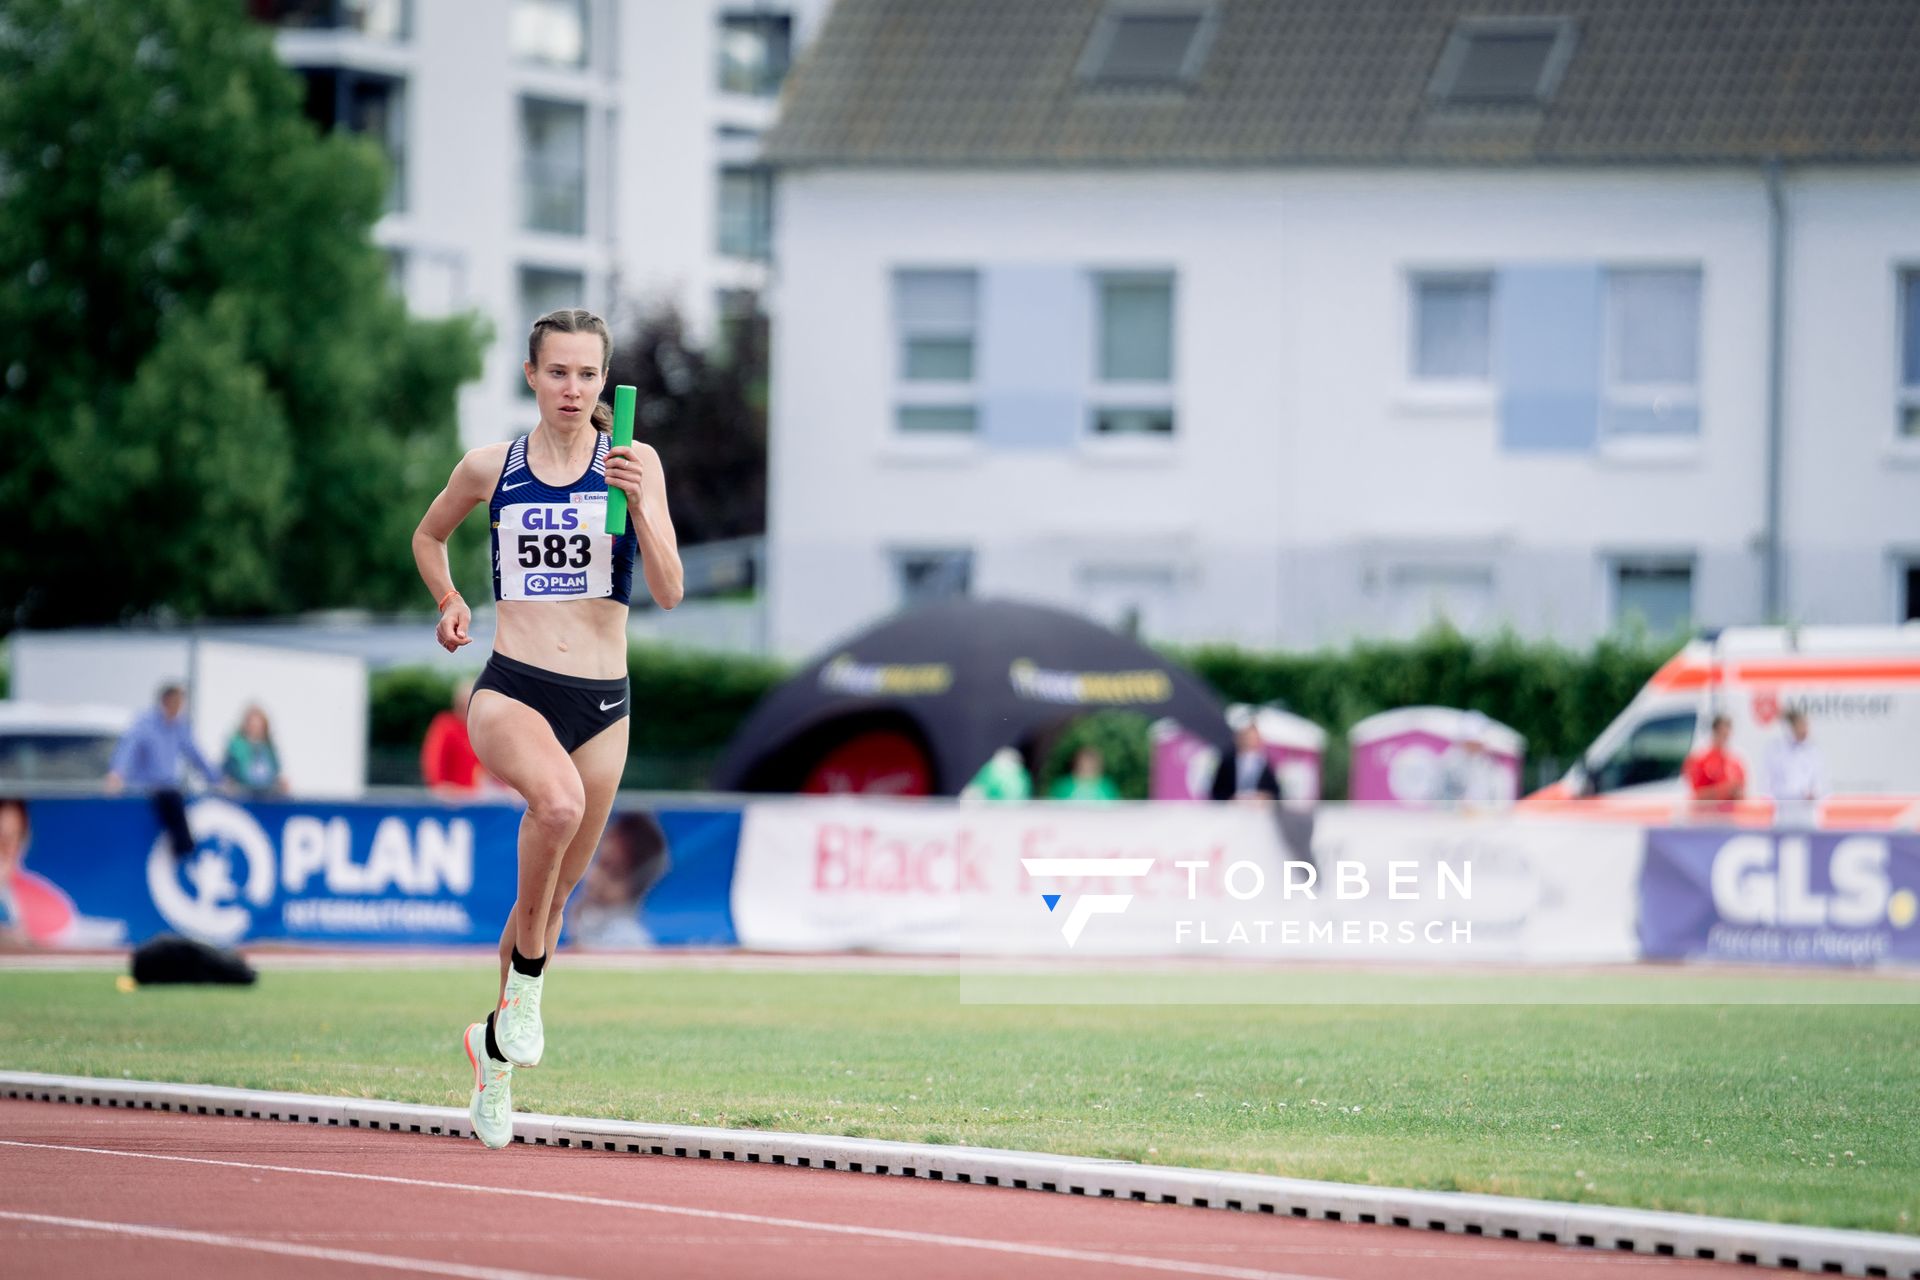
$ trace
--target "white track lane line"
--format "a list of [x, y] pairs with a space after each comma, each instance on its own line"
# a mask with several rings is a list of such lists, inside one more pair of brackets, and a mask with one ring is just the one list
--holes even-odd
[[1324, 1275], [1259, 1270], [1143, 1256], [1092, 1251], [990, 1239], [812, 1221], [522, 1188], [490, 1186], [372, 1174], [9, 1140], [0, 1140], [0, 1146], [160, 1161], [494, 1195], [513, 1196], [598, 1207], [623, 1209], [709, 1220], [1007, 1254], [1234, 1280], [1338, 1280]]
[[130, 1223], [104, 1221], [0, 1210], [0, 1219], [46, 1225], [82, 1231], [252, 1251], [333, 1263], [413, 1272], [475, 1280], [566, 1280], [562, 1277], [350, 1250], [301, 1245], [276, 1241]]

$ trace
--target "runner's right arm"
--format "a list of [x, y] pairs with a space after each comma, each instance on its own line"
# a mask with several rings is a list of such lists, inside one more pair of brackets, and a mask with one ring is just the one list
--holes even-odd
[[470, 511], [489, 498], [498, 480], [508, 445], [503, 442], [470, 450], [455, 468], [445, 488], [434, 499], [415, 531], [411, 542], [416, 565], [426, 586], [441, 606], [435, 639], [451, 653], [470, 641], [471, 611], [452, 581], [447, 552], [448, 539]]

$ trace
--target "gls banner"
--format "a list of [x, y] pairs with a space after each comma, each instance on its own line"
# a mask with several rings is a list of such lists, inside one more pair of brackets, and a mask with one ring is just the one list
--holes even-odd
[[1881, 833], [1761, 832], [1720, 829], [1659, 829], [1649, 831], [1640, 887], [1640, 943], [1648, 958], [1703, 958], [1781, 963], [1857, 965], [1920, 961], [1920, 928], [1915, 925], [1920, 903], [1920, 836]]
[[493, 941], [513, 904], [518, 810], [509, 806], [369, 806], [237, 800], [205, 795], [189, 803], [189, 823], [198, 845], [185, 859], [176, 858], [146, 799], [41, 799], [31, 803], [32, 839], [28, 861], [34, 871], [61, 887], [84, 916], [124, 920], [131, 941], [170, 930], [219, 944], [264, 940], [453, 944]]

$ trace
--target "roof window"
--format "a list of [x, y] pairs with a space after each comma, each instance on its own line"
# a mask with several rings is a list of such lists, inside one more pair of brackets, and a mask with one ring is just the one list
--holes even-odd
[[1573, 50], [1574, 26], [1567, 18], [1538, 19], [1465, 19], [1456, 24], [1444, 47], [1430, 86], [1430, 96], [1447, 105], [1540, 105], [1551, 99]]
[[1216, 19], [1212, 6], [1172, 5], [1153, 7], [1115, 4], [1102, 15], [1083, 56], [1080, 71], [1082, 79], [1099, 85], [1130, 86], [1170, 85], [1195, 80], [1205, 60]]

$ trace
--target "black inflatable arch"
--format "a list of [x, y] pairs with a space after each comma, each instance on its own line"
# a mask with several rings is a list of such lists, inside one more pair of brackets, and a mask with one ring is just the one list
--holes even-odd
[[1004, 601], [957, 600], [922, 606], [842, 641], [767, 695], [736, 734], [712, 781], [717, 790], [786, 791], [796, 788], [811, 764], [839, 743], [876, 727], [894, 728], [925, 744], [935, 794], [955, 795], [999, 747], [1025, 742], [1073, 717], [1104, 710], [1130, 710], [1153, 718], [1170, 717], [1225, 752], [1231, 750], [1231, 737], [1220, 701], [1195, 675], [1140, 643], [1073, 614], [1045, 606]]

